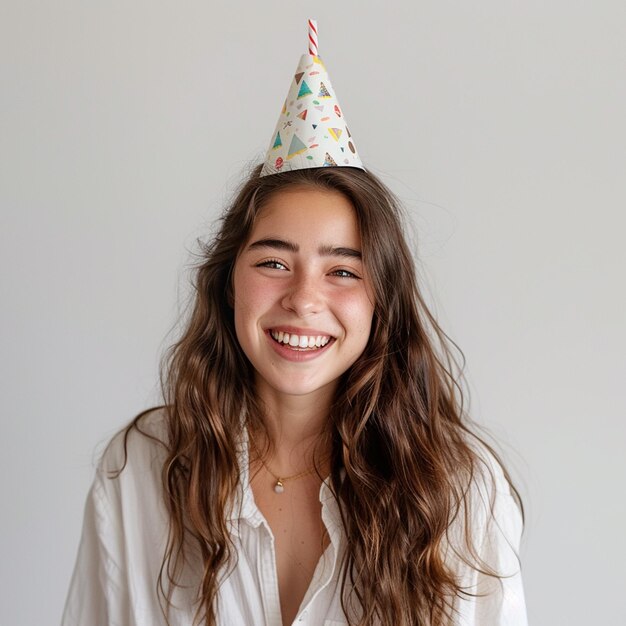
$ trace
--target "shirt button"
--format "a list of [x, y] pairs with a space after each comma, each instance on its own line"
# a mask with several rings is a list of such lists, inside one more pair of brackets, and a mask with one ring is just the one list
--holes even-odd
[[304, 622], [306, 618], [307, 613], [305, 610], [300, 616], [298, 620], [300, 622]]

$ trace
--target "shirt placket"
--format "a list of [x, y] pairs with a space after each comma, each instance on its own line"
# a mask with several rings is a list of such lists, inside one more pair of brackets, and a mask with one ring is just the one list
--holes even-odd
[[334, 578], [341, 535], [339, 525], [338, 513], [336, 503], [332, 501], [332, 497], [326, 485], [322, 485], [320, 492], [320, 499], [322, 503], [322, 519], [330, 538], [330, 543], [319, 562], [308, 590], [294, 624], [298, 626], [316, 625], [320, 623], [320, 616], [315, 609], [315, 602], [328, 586]]
[[272, 531], [264, 520], [260, 525], [258, 529], [259, 535], [257, 560], [258, 572], [258, 579], [262, 588], [262, 594], [265, 617], [265, 622], [267, 626], [282, 626], [282, 616], [280, 606], [278, 579], [276, 565], [274, 538]]

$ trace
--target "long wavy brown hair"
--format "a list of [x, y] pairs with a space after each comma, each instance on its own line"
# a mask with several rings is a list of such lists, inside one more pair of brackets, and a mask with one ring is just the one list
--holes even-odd
[[[470, 487], [482, 460], [474, 445], [479, 442], [500, 462], [497, 452], [476, 434], [476, 427], [464, 412], [462, 370], [455, 355], [458, 349], [437, 324], [418, 289], [414, 262], [403, 233], [403, 215], [396, 197], [372, 174], [358, 169], [337, 167], [299, 170], [261, 177], [259, 165], [249, 175], [220, 219], [218, 231], [208, 244], [204, 244], [196, 273], [194, 301], [182, 337], [171, 347], [164, 362], [162, 381], [168, 428], [167, 455], [162, 472], [165, 504], [169, 513], [169, 536], [157, 587], [166, 621], [171, 605], [171, 596], [192, 551], [201, 557], [202, 569], [198, 586], [198, 607], [193, 624], [216, 625], [215, 603], [223, 573], [234, 565], [236, 557], [226, 520], [241, 479], [236, 457], [244, 426], [262, 427], [263, 411], [255, 395], [253, 369], [240, 347], [235, 333], [231, 281], [234, 263], [251, 232], [256, 217], [272, 195], [295, 185], [339, 191], [351, 201], [359, 221], [363, 262], [372, 281], [375, 303], [371, 333], [364, 353], [341, 377], [328, 419], [332, 451], [330, 485], [339, 505], [348, 542], [342, 577], [342, 605], [346, 616], [356, 614], [358, 626], [445, 625], [453, 618], [455, 598], [472, 594], [463, 588], [443, 555], [452, 521], [464, 517], [464, 548], [458, 556], [471, 567], [496, 578], [501, 575], [479, 559], [470, 529]], [[502, 465], [516, 501], [524, 514], [519, 495]], [[125, 436], [140, 426], [141, 414], [126, 428]]]

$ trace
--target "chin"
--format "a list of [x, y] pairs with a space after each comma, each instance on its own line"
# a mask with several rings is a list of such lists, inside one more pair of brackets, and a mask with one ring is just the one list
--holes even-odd
[[275, 380], [264, 378], [262, 383], [274, 391], [273, 392], [281, 395], [297, 397], [323, 392], [325, 389], [329, 392], [333, 391], [337, 383], [337, 379], [329, 381], [291, 380], [286, 377]]

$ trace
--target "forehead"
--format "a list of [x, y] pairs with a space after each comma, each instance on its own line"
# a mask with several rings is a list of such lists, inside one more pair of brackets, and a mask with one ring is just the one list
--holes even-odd
[[274, 193], [260, 210], [252, 229], [251, 238], [280, 234], [289, 235], [290, 240], [296, 237], [345, 245], [360, 246], [360, 236], [356, 212], [349, 199], [337, 191], [304, 187], [295, 187]]

